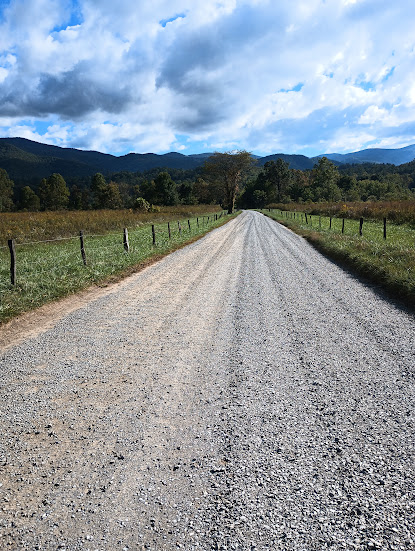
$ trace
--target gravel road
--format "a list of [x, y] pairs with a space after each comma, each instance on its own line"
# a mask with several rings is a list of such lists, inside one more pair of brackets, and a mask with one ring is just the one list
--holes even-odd
[[243, 550], [415, 550], [414, 439], [414, 318], [321, 256], [300, 237], [256, 212], [245, 212], [225, 226], [108, 290], [101, 296], [62, 316], [53, 326], [37, 332], [1, 354], [0, 431], [0, 548], [21, 550]]

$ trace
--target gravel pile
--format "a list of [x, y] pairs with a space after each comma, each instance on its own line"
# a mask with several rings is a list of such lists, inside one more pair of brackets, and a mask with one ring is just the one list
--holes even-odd
[[415, 550], [414, 467], [414, 318], [321, 256], [301, 238], [258, 213], [248, 212], [110, 290], [105, 295], [62, 318], [55, 326], [5, 351], [1, 357], [0, 419], [0, 548], [22, 550], [259, 550]]

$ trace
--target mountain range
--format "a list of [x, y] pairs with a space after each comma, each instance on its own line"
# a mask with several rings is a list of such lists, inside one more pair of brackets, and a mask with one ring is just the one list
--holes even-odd
[[[125, 171], [132, 172], [142, 172], [159, 167], [182, 169], [193, 169], [202, 166], [211, 153], [189, 155], [173, 152], [161, 155], [150, 153], [143, 154], [131, 153], [119, 157], [94, 151], [86, 151], [43, 144], [23, 138], [0, 138], [0, 168], [4, 168], [12, 179], [22, 182], [34, 182], [55, 172], [60, 173], [66, 179], [77, 177], [87, 177], [99, 172], [106, 174]], [[367, 163], [388, 163], [398, 165], [415, 160], [415, 144], [399, 149], [368, 149], [346, 154], [330, 153], [310, 158], [303, 155], [294, 155], [279, 153], [263, 157], [256, 157], [259, 166], [263, 166], [267, 161], [281, 158], [289, 164], [290, 168], [303, 170], [312, 168], [320, 157], [326, 156], [336, 164]]]

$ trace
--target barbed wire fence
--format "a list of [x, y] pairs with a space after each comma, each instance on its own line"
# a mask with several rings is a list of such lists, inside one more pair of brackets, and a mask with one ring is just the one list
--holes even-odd
[[[114, 269], [121, 268], [131, 263], [134, 257], [139, 257], [155, 248], [163, 249], [175, 241], [179, 241], [184, 237], [189, 237], [200, 234], [206, 228], [226, 215], [226, 211], [175, 222], [153, 224], [149, 227], [134, 229], [129, 231], [124, 227], [122, 231], [102, 234], [88, 234], [80, 230], [77, 236], [62, 237], [40, 241], [31, 241], [17, 242], [13, 239], [9, 239], [7, 245], [0, 246], [0, 293], [16, 286], [18, 282], [24, 280], [27, 287], [31, 285], [31, 281], [45, 275], [45, 280], [51, 277], [56, 278], [63, 278], [79, 273], [82, 268], [90, 268], [113, 264]], [[54, 253], [56, 262], [51, 262], [51, 257]]]
[[[358, 232], [360, 236], [363, 236], [363, 227], [365, 220], [362, 216], [357, 221], [357, 219], [341, 217], [324, 216], [316, 214], [312, 215], [310, 213], [297, 211], [285, 211], [278, 209], [273, 209], [270, 208], [266, 209], [261, 209], [261, 211], [275, 212], [283, 219], [290, 220], [290, 219], [298, 223], [303, 223], [313, 229], [313, 221], [314, 223], [314, 227], [320, 230], [324, 229], [333, 230], [333, 224], [334, 220], [341, 220], [341, 233], [345, 234], [346, 229], [345, 222], [347, 220], [355, 225], [355, 223], [359, 222], [359, 228]], [[387, 240], [387, 218], [383, 216], [383, 239]], [[323, 229], [322, 225], [322, 219], [328, 219], [328, 227]]]

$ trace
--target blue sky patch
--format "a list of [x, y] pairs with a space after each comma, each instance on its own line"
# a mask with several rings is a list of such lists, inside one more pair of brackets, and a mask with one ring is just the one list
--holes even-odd
[[72, 5], [69, 16], [66, 20], [62, 21], [62, 24], [55, 27], [51, 32], [58, 32], [64, 30], [69, 27], [78, 26], [76, 25], [81, 25], [83, 21], [82, 12], [79, 2], [77, 0], [73, 0]]
[[304, 83], [301, 83], [301, 82], [289, 89], [281, 89], [277, 92], [285, 93], [292, 92], [292, 91], [297, 92], [302, 91], [300, 90], [304, 87]]
[[23, 121], [23, 123], [28, 125], [29, 126], [33, 125], [37, 133], [41, 135], [45, 134], [50, 126], [54, 123], [49, 120], [47, 121], [41, 120], [38, 120], [34, 121]]
[[366, 91], [374, 91], [375, 89], [375, 85], [373, 82], [367, 81], [357, 81], [354, 85]]
[[396, 67], [392, 67], [384, 77], [383, 76], [382, 82], [385, 82], [394, 74], [395, 68]]
[[181, 13], [170, 18], [161, 20], [159, 22], [162, 27], [166, 27], [167, 24], [173, 22], [178, 19], [183, 19], [187, 16], [185, 15], [187, 14]]

